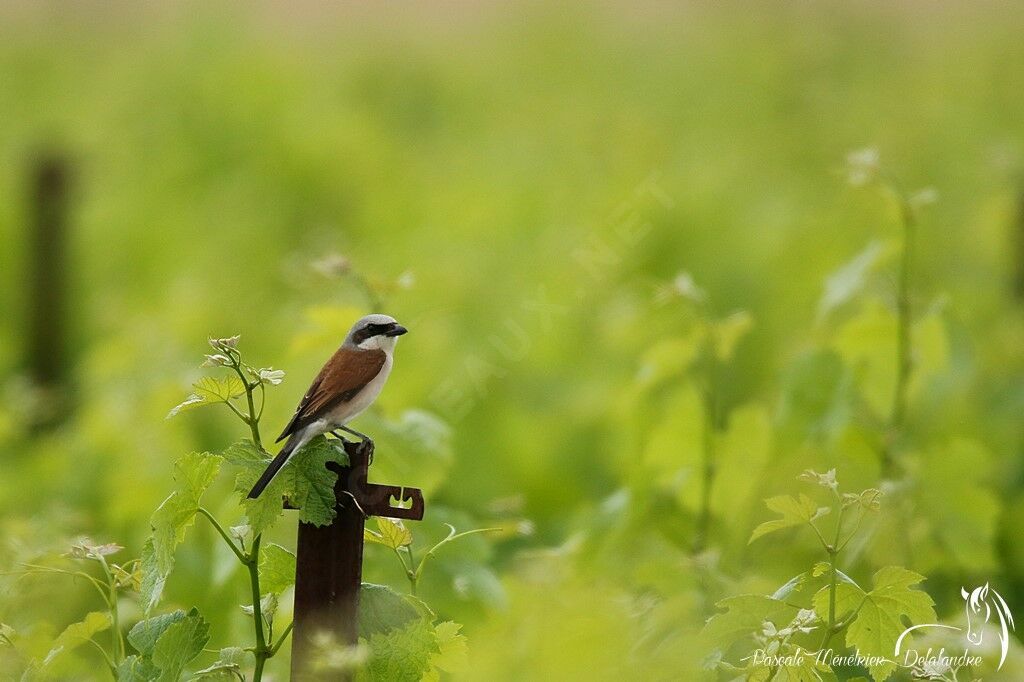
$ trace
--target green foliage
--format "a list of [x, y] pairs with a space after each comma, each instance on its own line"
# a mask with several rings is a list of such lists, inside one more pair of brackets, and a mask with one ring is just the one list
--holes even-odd
[[175, 465], [175, 478], [177, 489], [168, 496], [152, 515], [150, 522], [153, 532], [152, 538], [144, 550], [142, 563], [145, 574], [143, 578], [147, 607], [152, 608], [159, 600], [162, 585], [174, 567], [174, 551], [179, 544], [184, 541], [187, 529], [191, 526], [199, 509], [202, 496], [217, 476], [223, 458], [205, 453], [192, 453], [181, 458]]
[[172, 682], [180, 679], [186, 666], [202, 652], [210, 637], [209, 632], [210, 626], [194, 607], [187, 613], [182, 610], [156, 616], [139, 622], [129, 631], [128, 640], [139, 653], [125, 659], [118, 669], [118, 682]]
[[[851, 583], [841, 583], [835, 587], [835, 608], [837, 617], [854, 614], [846, 634], [846, 643], [855, 646], [861, 655], [891, 658], [895, 642], [906, 628], [903, 619], [907, 618], [913, 624], [936, 622], [933, 600], [923, 591], [911, 588], [925, 580], [924, 576], [902, 568], [890, 566], [881, 569], [874, 574], [871, 591], [866, 592]], [[871, 675], [876, 681], [886, 679], [897, 667], [896, 663], [888, 662], [870, 666]], [[827, 613], [829, 608], [829, 589], [825, 587], [814, 596], [814, 608], [819, 613]]]
[[[299, 511], [300, 521], [320, 526], [329, 524], [336, 515], [334, 503], [334, 487], [338, 475], [326, 467], [328, 461], [344, 465], [348, 462], [347, 455], [340, 446], [322, 436], [314, 439], [293, 456], [260, 497], [255, 500], [243, 499], [248, 521], [253, 533], [260, 534], [282, 515], [282, 498], [287, 498]], [[235, 479], [235, 490], [245, 497], [272, 459], [250, 441], [234, 443], [224, 454], [227, 461], [242, 468]]]
[[750, 537], [750, 542], [770, 533], [787, 528], [809, 524], [815, 520], [827, 514], [831, 511], [828, 507], [820, 507], [810, 498], [804, 494], [800, 494], [799, 499], [788, 496], [778, 496], [767, 499], [766, 504], [769, 509], [782, 515], [782, 518], [765, 522], [756, 527]]
[[269, 593], [280, 594], [295, 583], [296, 559], [295, 554], [277, 544], [269, 543], [263, 546], [259, 559], [259, 574], [261, 590], [264, 594]]
[[[367, 541], [364, 579], [408, 591], [409, 569], [453, 527], [500, 529], [445, 545], [430, 558], [416, 589], [440, 620], [466, 624], [470, 677], [482, 679], [766, 679], [771, 669], [744, 670], [743, 657], [760, 648], [818, 650], [829, 615], [786, 635], [799, 610], [751, 626], [728, 645], [696, 637], [721, 600], [748, 594], [814, 610], [813, 596], [836, 580], [837, 598], [888, 565], [919, 573], [941, 622], [962, 625], [961, 583], [992, 579], [1016, 613], [1024, 601], [1024, 555], [1013, 533], [1024, 520], [1020, 467], [1024, 364], [1019, 231], [1024, 7], [1019, 3], [959, 3], [955, 11], [927, 11], [918, 3], [818, 3], [705, 3], [696, 14], [665, 5], [642, 13], [627, 4], [475, 6], [452, 23], [426, 11], [290, 11], [283, 32], [277, 9], [205, 5], [172, 18], [95, 3], [77, 14], [65, 4], [11, 3], [0, 12], [0, 238], [0, 392], [0, 443], [6, 458], [0, 488], [0, 656], [0, 679], [32, 678], [66, 626], [98, 611], [121, 621], [55, 658], [44, 674], [55, 680], [97, 679], [135, 650], [115, 645], [144, 614], [196, 605], [211, 624], [212, 640], [183, 675], [218, 665], [222, 645], [251, 649], [219, 676], [254, 675], [257, 621], [238, 609], [268, 595], [264, 553], [293, 547], [295, 517], [271, 497], [250, 512], [231, 489], [241, 467], [226, 462], [201, 501], [243, 558], [257, 555], [255, 601], [249, 568], [212, 528], [188, 529], [168, 575], [159, 570], [147, 519], [172, 490], [174, 463], [184, 452], [214, 452], [244, 436], [273, 454], [272, 439], [353, 320], [370, 311], [390, 312], [407, 324], [389, 386], [354, 426], [378, 441], [370, 480], [424, 488], [428, 514], [405, 550]], [[27, 374], [32, 285], [26, 285], [32, 153], [52, 147], [71, 158], [70, 260], [63, 361], [74, 385], [66, 400]], [[748, 540], [759, 524], [782, 518], [761, 500], [803, 494], [833, 511], [812, 521], [829, 545], [842, 512], [845, 545], [834, 561], [807, 523]], [[243, 331], [246, 355], [287, 369], [232, 366], [238, 338], [216, 339], [206, 370], [196, 369], [205, 337], [217, 328]], [[126, 547], [107, 561], [61, 556], [83, 531]], [[1013, 639], [1005, 667], [959, 671], [958, 679], [1024, 680], [1020, 649]], [[371, 652], [332, 646], [332, 671], [365, 667]], [[288, 679], [290, 641], [265, 662], [265, 678]], [[842, 495], [795, 476], [836, 469]], [[288, 628], [289, 587], [280, 594], [272, 648]], [[815, 671], [825, 680], [870, 679], [867, 668]], [[847, 614], [827, 647], [849, 654]], [[926, 209], [918, 183], [938, 186], [942, 201]], [[954, 635], [918, 638], [917, 646], [965, 644]], [[67, 415], [55, 431], [34, 430], [45, 414]], [[771, 682], [810, 675], [787, 663]], [[841, 169], [842, 156], [868, 140], [881, 149], [856, 152]], [[200, 399], [163, 421], [188, 392]]]

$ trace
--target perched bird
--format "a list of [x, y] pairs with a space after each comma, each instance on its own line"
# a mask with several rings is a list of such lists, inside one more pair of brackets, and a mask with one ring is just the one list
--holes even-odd
[[392, 369], [394, 350], [398, 336], [405, 334], [408, 330], [391, 317], [383, 314], [372, 314], [364, 317], [354, 324], [343, 343], [320, 371], [305, 394], [293, 416], [277, 440], [289, 439], [247, 496], [253, 500], [261, 494], [294, 453], [316, 436], [329, 432], [340, 437], [336, 430], [341, 429], [364, 440], [370, 439], [345, 425], [365, 410], [378, 396]]

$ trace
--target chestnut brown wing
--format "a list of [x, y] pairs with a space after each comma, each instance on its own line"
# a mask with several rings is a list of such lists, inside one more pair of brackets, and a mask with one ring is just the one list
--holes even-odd
[[386, 359], [386, 354], [380, 350], [365, 350], [342, 347], [331, 357], [318, 374], [307, 391], [291, 419], [277, 440], [279, 442], [317, 419], [330, 409], [340, 403], [350, 400], [379, 373]]

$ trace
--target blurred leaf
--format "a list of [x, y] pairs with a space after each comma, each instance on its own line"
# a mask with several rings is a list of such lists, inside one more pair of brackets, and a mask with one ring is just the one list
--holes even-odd
[[83, 644], [99, 632], [106, 630], [111, 626], [111, 615], [107, 612], [90, 612], [83, 621], [71, 624], [59, 635], [53, 646], [42, 662], [43, 668], [50, 666], [59, 656], [72, 650]]
[[766, 621], [777, 623], [789, 622], [798, 613], [799, 609], [782, 601], [760, 595], [741, 595], [727, 598], [716, 603], [716, 607], [726, 610], [710, 618], [701, 632], [701, 638], [717, 647], [725, 649], [742, 637], [761, 630], [762, 624]]
[[725, 524], [730, 537], [739, 543], [745, 539], [750, 527], [749, 519], [756, 497], [762, 472], [769, 461], [772, 449], [773, 429], [770, 416], [763, 406], [754, 404], [738, 408], [730, 413], [727, 431], [718, 435], [715, 448], [716, 472], [712, 483], [711, 507], [716, 516]]
[[245, 388], [240, 378], [234, 375], [222, 377], [203, 377], [193, 385], [194, 392], [168, 413], [167, 418], [169, 419], [184, 411], [221, 402], [225, 402], [245, 394]]
[[803, 525], [829, 513], [830, 509], [826, 507], [818, 507], [816, 503], [806, 495], [801, 493], [798, 499], [788, 496], [778, 496], [767, 499], [766, 504], [769, 509], [782, 515], [782, 518], [762, 523], [754, 529], [749, 541], [751, 543], [766, 534], [790, 527]]
[[[855, 647], [861, 655], [891, 659], [896, 641], [906, 628], [902, 618], [907, 618], [913, 624], [936, 622], [937, 617], [933, 608], [934, 602], [924, 591], [910, 588], [923, 581], [926, 577], [900, 567], [888, 566], [874, 573], [872, 590], [867, 593], [850, 583], [842, 582], [836, 586], [836, 618], [841, 618], [852, 611], [860, 609], [846, 631], [846, 643]], [[828, 618], [829, 588], [825, 587], [814, 596], [814, 608], [823, 620]], [[869, 666], [872, 677], [877, 681], [885, 680], [896, 668], [896, 662], [885, 662]]]
[[123, 547], [115, 543], [109, 543], [101, 545], [97, 545], [87, 538], [82, 538], [72, 546], [67, 555], [73, 558], [84, 559], [96, 559], [114, 554], [124, 549]]
[[726, 362], [731, 360], [737, 346], [742, 339], [754, 326], [753, 318], [748, 311], [738, 311], [726, 317], [711, 324], [711, 329], [715, 354], [719, 361]]
[[822, 319], [856, 297], [865, 287], [868, 277], [896, 253], [896, 243], [876, 241], [871, 242], [856, 256], [827, 278], [824, 292], [818, 306], [818, 317]]
[[269, 543], [262, 546], [260, 550], [259, 568], [260, 586], [263, 593], [272, 593], [279, 594], [295, 583], [296, 556], [280, 545]]
[[946, 446], [929, 452], [915, 464], [920, 483], [916, 490], [920, 513], [924, 516], [948, 553], [959, 566], [973, 571], [992, 570], [996, 565], [994, 541], [1000, 513], [999, 500], [990, 487], [990, 480], [993, 473], [993, 457], [983, 445], [959, 437]]
[[706, 334], [706, 329], [701, 325], [695, 325], [688, 336], [659, 340], [644, 353], [636, 379], [642, 388], [652, 387], [669, 378], [679, 377], [690, 367], [700, 354]]
[[359, 637], [368, 638], [373, 635], [386, 633], [403, 627], [411, 622], [422, 618], [420, 611], [404, 596], [387, 586], [369, 583], [363, 583], [360, 590], [359, 607]]

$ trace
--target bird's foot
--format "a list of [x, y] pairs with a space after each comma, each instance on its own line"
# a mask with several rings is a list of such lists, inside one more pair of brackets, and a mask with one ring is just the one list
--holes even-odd
[[348, 444], [352, 442], [346, 438], [336, 430], [330, 432], [330, 434], [340, 441], [344, 444]]

